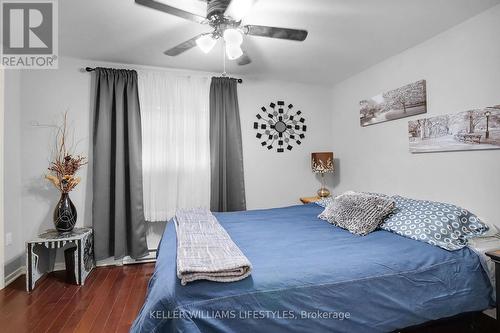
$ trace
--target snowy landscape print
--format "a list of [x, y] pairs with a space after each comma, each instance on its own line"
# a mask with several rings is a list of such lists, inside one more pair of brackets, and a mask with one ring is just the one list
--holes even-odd
[[500, 149], [500, 104], [498, 106], [472, 110], [459, 113], [439, 116], [411, 121], [410, 120], [408, 125], [410, 151], [415, 153], [424, 152], [468, 150]]
[[426, 113], [427, 104], [426, 97], [426, 81], [422, 80], [376, 96], [360, 102], [360, 122], [361, 126], [366, 126], [374, 124], [415, 115]]

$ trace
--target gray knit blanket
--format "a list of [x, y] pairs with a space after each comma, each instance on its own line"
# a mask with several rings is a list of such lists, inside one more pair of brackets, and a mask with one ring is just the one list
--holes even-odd
[[200, 208], [194, 209], [186, 209], [178, 210], [174, 219], [177, 236], [177, 275], [183, 285], [196, 280], [207, 280], [219, 282], [231, 282], [241, 280], [250, 275], [252, 267], [249, 261], [230, 237], [226, 231], [219, 223], [215, 217], [209, 210]]

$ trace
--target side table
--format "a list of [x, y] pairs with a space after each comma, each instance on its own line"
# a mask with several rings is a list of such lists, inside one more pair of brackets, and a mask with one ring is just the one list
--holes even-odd
[[30, 241], [26, 242], [26, 288], [29, 293], [33, 290], [37, 281], [45, 274], [53, 270], [53, 264], [50, 263], [50, 249], [64, 249], [66, 272], [66, 279], [79, 285], [83, 285], [88, 275], [95, 266], [93, 247], [93, 230], [90, 228], [75, 228], [70, 232], [61, 234], [55, 230], [49, 230]]
[[320, 200], [322, 198], [318, 196], [314, 196], [312, 197], [301, 197], [300, 200], [303, 204], [306, 204], [313, 203]]
[[495, 279], [496, 299], [496, 319], [499, 326], [500, 326], [500, 250], [495, 250], [497, 251], [492, 251], [486, 252], [486, 254], [495, 264]]

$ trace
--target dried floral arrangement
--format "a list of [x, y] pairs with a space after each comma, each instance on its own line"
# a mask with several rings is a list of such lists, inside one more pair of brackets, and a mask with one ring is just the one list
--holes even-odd
[[67, 111], [64, 115], [63, 123], [57, 130], [54, 157], [48, 169], [51, 172], [44, 177], [51, 182], [57, 189], [63, 193], [68, 193], [74, 189], [80, 182], [82, 178], [74, 176], [80, 168], [87, 164], [87, 158], [79, 155], [75, 155], [71, 152], [71, 148], [67, 147], [68, 136], [67, 115]]

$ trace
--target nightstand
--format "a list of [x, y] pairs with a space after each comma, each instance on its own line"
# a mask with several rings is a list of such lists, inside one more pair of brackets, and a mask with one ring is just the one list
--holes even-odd
[[303, 204], [306, 204], [313, 203], [320, 200], [322, 198], [318, 196], [314, 196], [312, 197], [301, 197], [300, 200]]
[[40, 235], [35, 239], [26, 242], [26, 288], [29, 293], [35, 288], [36, 282], [46, 273], [54, 270], [54, 262], [57, 249], [63, 249], [64, 251], [66, 274], [67, 281], [80, 285], [84, 285], [85, 280], [91, 271], [95, 266], [93, 251], [93, 232], [91, 228], [75, 228], [70, 232], [61, 234], [55, 230], [50, 230]]
[[486, 255], [492, 259], [492, 260], [495, 264], [495, 274], [496, 296], [496, 318], [498, 323], [500, 320], [500, 250], [498, 250], [494, 251], [486, 252]]

